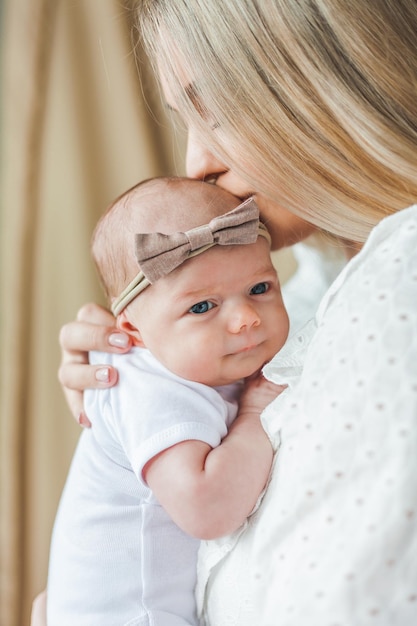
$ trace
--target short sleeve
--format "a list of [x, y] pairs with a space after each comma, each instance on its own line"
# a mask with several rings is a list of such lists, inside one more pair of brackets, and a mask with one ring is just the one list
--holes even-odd
[[100, 418], [105, 420], [107, 430], [113, 433], [115, 441], [119, 442], [138, 479], [143, 482], [142, 471], [147, 462], [160, 452], [178, 443], [188, 440], [198, 440], [206, 443], [211, 447], [218, 446], [227, 433], [228, 424], [236, 416], [237, 404], [224, 400], [218, 391], [204, 385], [185, 380], [173, 374], [156, 361], [148, 351], [137, 348], [130, 353], [114, 361], [114, 365], [119, 369], [119, 383], [106, 395], [99, 393], [95, 396], [102, 406], [99, 410]]

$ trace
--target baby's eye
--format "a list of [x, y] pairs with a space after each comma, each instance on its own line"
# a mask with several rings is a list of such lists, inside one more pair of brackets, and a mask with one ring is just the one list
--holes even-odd
[[202, 314], [207, 312], [215, 306], [214, 303], [207, 301], [203, 301], [194, 305], [189, 309], [189, 313], [196, 314]]
[[250, 291], [250, 295], [260, 295], [265, 293], [269, 290], [269, 286], [268, 283], [264, 282], [260, 282], [253, 286]]

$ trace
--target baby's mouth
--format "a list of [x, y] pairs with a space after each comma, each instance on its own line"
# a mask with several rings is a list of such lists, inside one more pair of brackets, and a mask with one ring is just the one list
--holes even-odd
[[239, 354], [251, 351], [257, 348], [259, 344], [249, 344], [235, 351], [234, 354]]

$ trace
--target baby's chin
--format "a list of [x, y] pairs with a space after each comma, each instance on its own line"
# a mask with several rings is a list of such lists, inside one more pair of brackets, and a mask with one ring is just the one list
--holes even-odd
[[215, 369], [212, 364], [200, 370], [191, 366], [181, 369], [182, 368], [170, 369], [177, 375], [185, 379], [211, 387], [219, 387], [231, 384], [250, 377], [257, 374], [262, 368], [275, 354], [275, 352], [269, 356], [270, 350], [268, 351], [257, 348], [235, 354], [226, 355]]
[[212, 383], [205, 383], [215, 387], [222, 386], [234, 383], [256, 375], [259, 373], [266, 362], [264, 359], [257, 359], [253, 360], [248, 358], [246, 363], [241, 364], [233, 369], [223, 376], [216, 379], [212, 379]]

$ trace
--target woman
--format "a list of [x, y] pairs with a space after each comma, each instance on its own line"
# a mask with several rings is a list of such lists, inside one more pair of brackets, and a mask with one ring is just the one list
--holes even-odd
[[[139, 22], [171, 106], [180, 111], [189, 126], [188, 175], [213, 180], [242, 198], [254, 193], [277, 246], [300, 239], [311, 230], [298, 217], [339, 237], [352, 259], [321, 302], [315, 321], [294, 337], [287, 359], [275, 360], [264, 373], [274, 381], [288, 383], [291, 387], [265, 411], [263, 422], [277, 453], [269, 487], [262, 503], [241, 533], [222, 545], [211, 544], [201, 555], [199, 602], [207, 624], [375, 624], [414, 625], [417, 612], [417, 563], [415, 517], [417, 513], [417, 94], [417, 3], [413, 0], [211, 0], [143, 0], [137, 7]], [[109, 315], [93, 306], [80, 312], [80, 321], [65, 327], [61, 336], [64, 357], [60, 375], [74, 414], [80, 414], [82, 388], [115, 384], [117, 373], [87, 366], [87, 349], [129, 349], [121, 336], [114, 333]], [[298, 216], [283, 229], [290, 214]], [[117, 347], [108, 347], [110, 337]]]

